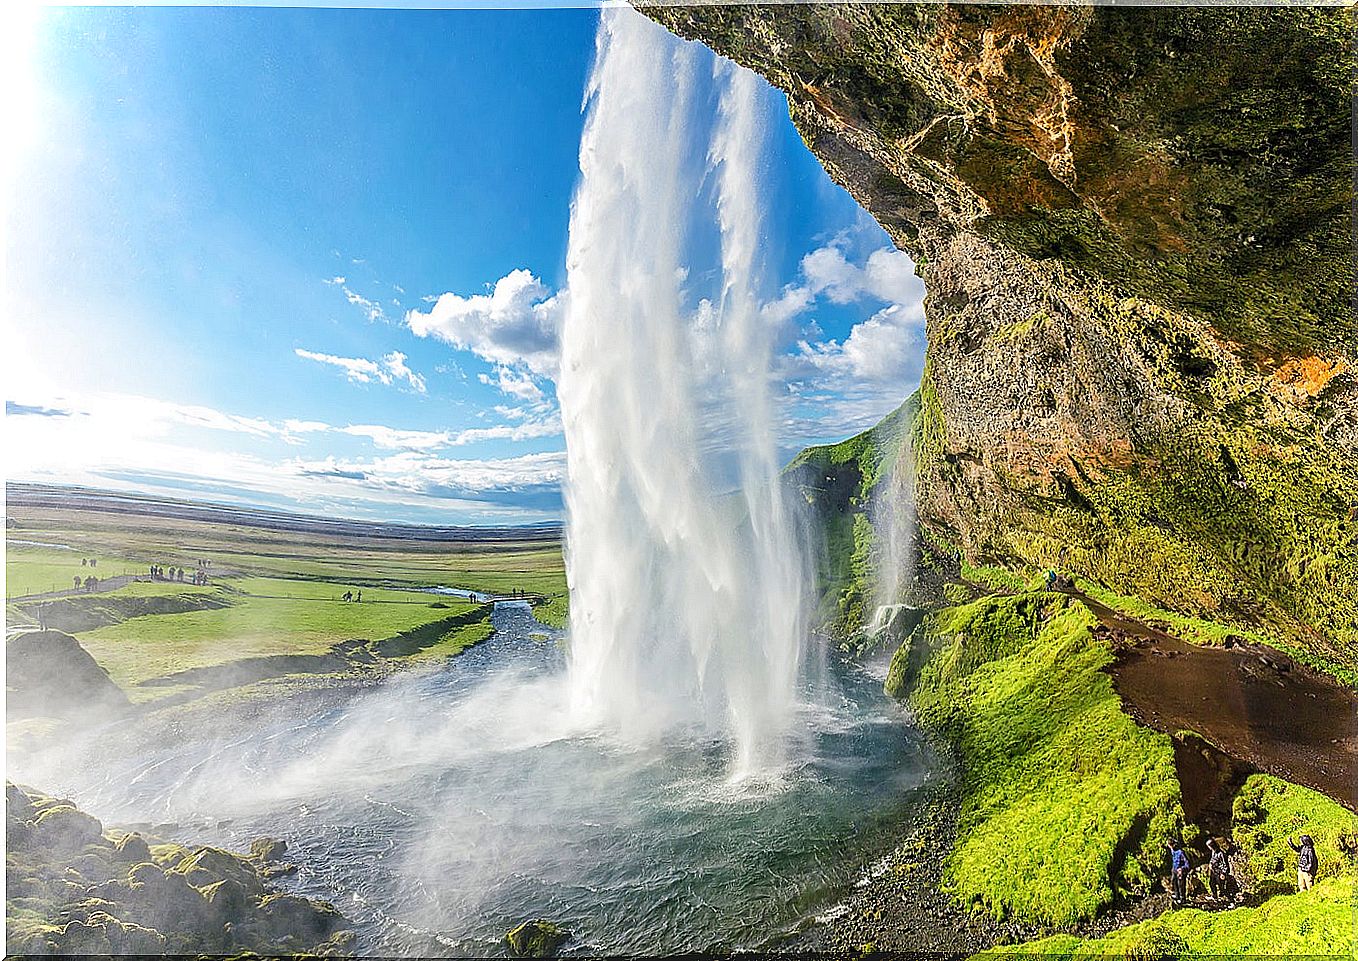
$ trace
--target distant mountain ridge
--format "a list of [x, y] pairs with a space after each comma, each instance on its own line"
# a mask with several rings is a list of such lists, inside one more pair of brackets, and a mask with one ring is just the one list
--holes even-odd
[[171, 518], [223, 524], [244, 524], [261, 529], [417, 541], [552, 540], [561, 538], [562, 528], [558, 523], [500, 527], [478, 526], [444, 526], [366, 521], [291, 513], [277, 510], [206, 502], [198, 502], [77, 487], [15, 483], [6, 483], [7, 507], [51, 507]]

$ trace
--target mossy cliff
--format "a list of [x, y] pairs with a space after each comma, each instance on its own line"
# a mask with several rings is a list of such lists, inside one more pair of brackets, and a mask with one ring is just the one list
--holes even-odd
[[1182, 831], [1180, 796], [1170, 737], [1138, 727], [1123, 711], [1105, 668], [1114, 656], [1108, 641], [1094, 635], [1095, 618], [1083, 604], [1064, 595], [1039, 592], [979, 600], [935, 615], [895, 657], [888, 682], [889, 694], [911, 693], [910, 704], [923, 722], [947, 734], [959, 749], [964, 780], [956, 846], [946, 865], [945, 880], [959, 900], [1001, 918], [1011, 917], [1043, 925], [1063, 925], [1090, 919], [1122, 897], [1147, 894], [1159, 877], [1164, 842]]
[[[1358, 321], [1354, 320], [1349, 105], [1355, 10], [1326, 8], [1198, 8], [863, 4], [647, 8], [647, 15], [758, 71], [787, 93], [791, 114], [811, 150], [914, 260], [927, 285], [928, 359], [914, 426], [920, 521], [933, 541], [976, 565], [1058, 567], [1167, 609], [1263, 629], [1279, 643], [1337, 668], [1358, 666]], [[859, 540], [850, 522], [835, 533], [843, 567]]]
[[[1210, 904], [1204, 899], [1207, 829], [1186, 816], [1181, 770], [1173, 737], [1140, 726], [1125, 712], [1109, 672], [1117, 655], [1112, 636], [1084, 601], [1063, 593], [1026, 591], [984, 597], [932, 613], [894, 656], [887, 682], [888, 693], [905, 698], [918, 718], [954, 743], [963, 770], [955, 841], [944, 863], [944, 887], [958, 902], [1034, 934], [1114, 930], [1103, 938], [1066, 933], [1020, 946], [1019, 952], [1088, 957], [1155, 957], [1187, 954], [1352, 954], [1358, 822], [1351, 812], [1324, 795], [1265, 774], [1251, 774], [1233, 790], [1228, 818], [1209, 826], [1235, 843], [1234, 869], [1245, 892], [1238, 908]], [[1189, 892], [1208, 908], [1164, 914], [1165, 841], [1182, 839], [1198, 872]], [[1314, 836], [1321, 865], [1315, 892], [1295, 893], [1295, 858], [1286, 841], [1304, 832]]]

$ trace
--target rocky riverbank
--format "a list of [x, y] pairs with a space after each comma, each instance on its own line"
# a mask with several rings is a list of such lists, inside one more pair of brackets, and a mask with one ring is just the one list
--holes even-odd
[[347, 955], [355, 942], [345, 920], [331, 904], [281, 892], [270, 882], [293, 869], [285, 863], [286, 844], [261, 838], [246, 856], [207, 846], [185, 846], [145, 834], [108, 828], [69, 801], [6, 783], [6, 952], [19, 955], [222, 954], [233, 953]]

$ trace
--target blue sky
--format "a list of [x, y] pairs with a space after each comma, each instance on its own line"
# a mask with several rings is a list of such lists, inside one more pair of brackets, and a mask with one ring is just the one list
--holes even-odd
[[[67, 483], [242, 502], [348, 516], [446, 523], [530, 523], [559, 517], [563, 442], [553, 394], [554, 303], [563, 286], [570, 201], [577, 176], [582, 94], [594, 49], [597, 10], [405, 11], [227, 8], [47, 9], [30, 56], [33, 128], [17, 158], [9, 232], [5, 427], [10, 479]], [[765, 311], [779, 332], [779, 369], [787, 410], [780, 442], [787, 452], [866, 428], [913, 390], [922, 356], [921, 285], [875, 224], [824, 173], [789, 123], [781, 97], [770, 97], [776, 140], [768, 170], [770, 256], [776, 291]]]

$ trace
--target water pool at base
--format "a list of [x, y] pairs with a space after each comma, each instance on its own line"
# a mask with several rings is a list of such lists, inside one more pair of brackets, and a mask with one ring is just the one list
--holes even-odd
[[733, 784], [727, 777], [728, 746], [694, 734], [640, 748], [564, 725], [564, 658], [527, 610], [506, 605], [496, 611], [494, 637], [438, 669], [395, 677], [373, 688], [312, 690], [250, 711], [224, 711], [213, 723], [181, 723], [115, 751], [28, 770], [19, 758], [16, 774], [42, 788], [65, 792], [110, 824], [150, 824], [161, 837], [245, 849], [256, 836], [283, 837], [299, 873], [281, 883], [290, 891], [329, 900], [357, 925], [361, 955], [500, 955], [504, 932], [526, 918], [549, 918], [574, 932], [566, 953], [662, 953], [759, 947], [833, 904], [909, 829], [924, 786], [939, 765], [924, 739], [881, 691], [881, 678], [855, 669], [826, 670], [808, 690], [798, 721], [803, 733], [794, 763], [766, 777]]

